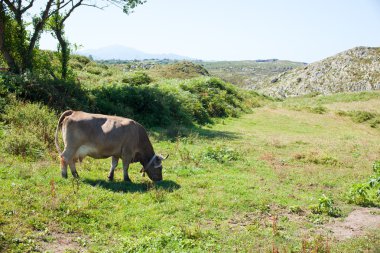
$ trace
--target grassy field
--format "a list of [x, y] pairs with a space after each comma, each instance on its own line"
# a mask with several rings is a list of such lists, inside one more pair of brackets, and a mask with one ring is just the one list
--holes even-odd
[[[354, 103], [360, 103], [363, 112], [379, 102], [379, 92], [367, 93], [291, 99], [281, 102], [273, 102], [239, 118], [220, 119], [217, 124], [200, 128], [184, 129], [179, 137], [168, 138], [167, 129], [150, 130], [150, 135], [156, 152], [171, 155], [164, 163], [164, 181], [154, 184], [139, 174], [140, 165], [135, 164], [130, 169], [131, 183], [123, 183], [121, 165], [117, 168], [114, 182], [107, 182], [110, 159], [96, 160], [87, 157], [79, 167], [80, 180], [64, 179], [60, 177], [59, 163], [53, 151], [50, 157], [36, 161], [0, 154], [0, 252], [219, 252], [380, 252], [380, 227], [373, 226], [362, 236], [342, 241], [334, 238], [328, 226], [342, 219], [359, 206], [348, 204], [347, 196], [351, 187], [356, 183], [365, 182], [372, 174], [373, 161], [380, 160], [380, 132], [378, 126], [356, 121], [351, 117], [339, 113], [342, 108], [349, 108]], [[327, 199], [336, 215], [315, 212], [315, 206]]]

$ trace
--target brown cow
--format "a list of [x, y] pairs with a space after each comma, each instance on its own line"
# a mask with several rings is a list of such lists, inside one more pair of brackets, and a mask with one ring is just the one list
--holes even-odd
[[[140, 162], [143, 166], [140, 172], [146, 172], [151, 180], [156, 181], [162, 180], [162, 160], [167, 159], [155, 154], [151, 143], [143, 126], [133, 120], [121, 117], [87, 113], [79, 111], [74, 111], [70, 110], [64, 112], [59, 119], [55, 135], [55, 143], [59, 154], [61, 158], [61, 167], [62, 177], [67, 178], [67, 165], [69, 165], [73, 177], [79, 177], [74, 164], [77, 160], [81, 161], [86, 155], [96, 159], [112, 157], [111, 169], [108, 176], [109, 180], [113, 180], [114, 176], [114, 171], [121, 157], [123, 163], [124, 181], [130, 181], [128, 170], [129, 164], [135, 162]], [[58, 144], [58, 132], [62, 127], [62, 133], [65, 150], [62, 153]]]

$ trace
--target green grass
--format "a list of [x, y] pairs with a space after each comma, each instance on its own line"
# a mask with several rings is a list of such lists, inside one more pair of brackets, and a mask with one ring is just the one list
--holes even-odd
[[[180, 137], [169, 138], [166, 134], [169, 129], [154, 129], [149, 132], [156, 152], [171, 155], [164, 163], [164, 181], [154, 184], [139, 175], [140, 165], [134, 164], [130, 169], [131, 183], [123, 183], [121, 165], [117, 168], [114, 182], [108, 182], [106, 178], [110, 164], [110, 159], [101, 160], [85, 159], [78, 169], [80, 181], [61, 179], [58, 159], [47, 158], [33, 162], [1, 152], [0, 157], [0, 251], [11, 252], [29, 252], [53, 249], [62, 241], [68, 241], [66, 250], [97, 252], [269, 252], [276, 248], [283, 252], [302, 252], [303, 246], [307, 253], [319, 246], [320, 252], [365, 252], [375, 252], [379, 247], [379, 229], [358, 238], [340, 242], [333, 239], [323, 224], [335, 219], [326, 214], [312, 214], [311, 206], [323, 203], [340, 209], [343, 217], [356, 207], [347, 202], [346, 196], [353, 184], [364, 182], [372, 175], [372, 165], [375, 160], [379, 160], [380, 140], [379, 130], [338, 116], [332, 117], [329, 112], [320, 114], [306, 110], [295, 111], [286, 106], [293, 101], [286, 101], [256, 109], [238, 118], [227, 118], [214, 125], [201, 128], [184, 129]], [[302, 98], [300, 104], [313, 104], [314, 98]], [[326, 98], [323, 107], [341, 98]], [[53, 149], [51, 157], [55, 157]]]

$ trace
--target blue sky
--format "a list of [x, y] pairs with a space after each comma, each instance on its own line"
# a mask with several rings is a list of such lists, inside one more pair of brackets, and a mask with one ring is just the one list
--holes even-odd
[[[82, 49], [90, 49], [103, 47], [116, 44], [130, 47], [150, 53], [172, 53], [205, 60], [240, 60], [278, 58], [279, 59], [308, 62], [316, 61], [356, 46], [380, 46], [380, 0], [252, 0], [149, 0], [143, 5], [138, 7], [133, 14], [127, 16], [121, 10], [114, 7], [109, 7], [104, 10], [87, 7], [82, 7], [76, 10], [68, 20], [66, 26], [66, 33], [71, 42], [80, 45]], [[48, 34], [41, 37], [41, 48], [56, 49], [56, 43]]]

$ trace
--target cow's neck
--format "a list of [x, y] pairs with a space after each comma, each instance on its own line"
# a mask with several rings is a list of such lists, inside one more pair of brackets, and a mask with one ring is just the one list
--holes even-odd
[[140, 163], [145, 167], [149, 162], [155, 154], [153, 148], [154, 147], [150, 147], [145, 150], [146, 152], [142, 156], [140, 160]]

